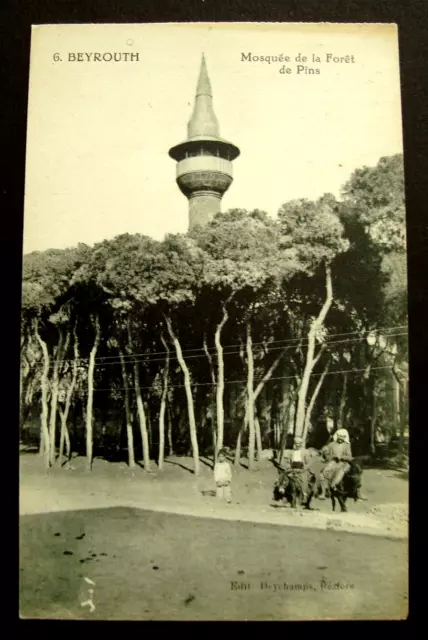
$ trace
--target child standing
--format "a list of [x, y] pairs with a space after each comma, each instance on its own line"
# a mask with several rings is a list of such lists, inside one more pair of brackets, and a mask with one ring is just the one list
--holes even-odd
[[214, 478], [216, 485], [216, 496], [220, 499], [225, 498], [228, 504], [232, 502], [231, 491], [232, 471], [230, 463], [226, 460], [226, 451], [223, 449], [219, 451], [217, 462], [214, 467]]

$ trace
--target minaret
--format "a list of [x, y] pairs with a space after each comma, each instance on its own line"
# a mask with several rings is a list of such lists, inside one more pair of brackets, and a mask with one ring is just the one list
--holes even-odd
[[189, 230], [198, 225], [207, 224], [220, 210], [222, 197], [232, 182], [232, 161], [239, 156], [240, 150], [232, 144], [220, 138], [219, 125], [212, 106], [213, 98], [204, 55], [202, 55], [200, 71], [193, 113], [188, 124], [188, 136], [187, 140], [171, 148], [168, 154], [177, 161], [176, 174], [176, 181], [183, 194], [189, 199]]

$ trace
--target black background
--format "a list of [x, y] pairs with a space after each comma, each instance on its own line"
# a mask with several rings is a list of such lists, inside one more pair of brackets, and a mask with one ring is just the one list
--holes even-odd
[[[411, 500], [411, 562], [410, 621], [423, 616], [422, 602], [426, 589], [426, 545], [422, 517], [428, 493], [428, 484], [425, 480], [428, 422], [425, 395], [428, 399], [427, 371], [428, 349], [428, 107], [428, 0], [401, 1], [313, 1], [197, 0], [150, 0], [79, 0], [0, 0], [0, 100], [3, 131], [1, 149], [4, 160], [0, 175], [2, 260], [1, 332], [4, 376], [0, 389], [2, 400], [1, 425], [3, 432], [3, 497], [15, 509], [17, 505], [18, 490], [20, 301], [27, 109], [31, 24], [71, 23], [220, 22], [395, 22], [399, 28], [400, 67], [403, 114], [408, 250], [409, 296]], [[3, 602], [3, 610], [18, 620], [17, 589], [18, 571], [16, 563], [9, 577], [4, 577], [4, 593], [8, 592], [13, 602]], [[18, 534], [11, 525], [1, 528], [11, 536], [10, 549], [17, 548]], [[19, 621], [23, 624], [50, 626], [65, 623]], [[3, 515], [2, 521], [10, 523], [15, 519]], [[4, 545], [4, 555], [14, 558]], [[15, 445], [16, 459], [11, 455]]]

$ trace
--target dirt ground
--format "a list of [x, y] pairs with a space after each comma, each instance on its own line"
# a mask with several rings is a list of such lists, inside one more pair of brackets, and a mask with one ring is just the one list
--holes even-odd
[[153, 462], [151, 473], [147, 473], [138, 465], [133, 471], [124, 463], [110, 463], [98, 458], [94, 460], [93, 469], [89, 477], [85, 470], [85, 458], [74, 458], [66, 468], [52, 468], [47, 474], [44, 470], [41, 459], [35, 454], [23, 453], [21, 457], [20, 502], [21, 513], [35, 513], [56, 510], [91, 508], [102, 506], [131, 506], [189, 515], [198, 515], [226, 519], [290, 524], [355, 531], [362, 531], [406, 538], [408, 525], [408, 478], [406, 472], [389, 470], [365, 469], [363, 475], [363, 491], [368, 501], [358, 502], [348, 501], [349, 514], [332, 513], [331, 501], [313, 500], [311, 512], [302, 511], [296, 512], [288, 507], [275, 509], [272, 499], [272, 489], [278, 473], [269, 460], [263, 460], [258, 463], [257, 470], [250, 472], [242, 466], [233, 470], [233, 504], [223, 505], [212, 495], [215, 488], [212, 475], [212, 462], [202, 457], [201, 474], [197, 479], [193, 474], [193, 462], [190, 458], [173, 457], [168, 459], [161, 473]]
[[[44, 471], [42, 461], [36, 454], [22, 453], [20, 469], [20, 605], [22, 617], [84, 619], [221, 620], [386, 619], [401, 619], [407, 616], [407, 525], [408, 480], [404, 472], [365, 469], [362, 486], [369, 501], [349, 504], [349, 514], [332, 514], [330, 501], [313, 500], [313, 512], [273, 507], [272, 488], [278, 473], [268, 460], [261, 461], [253, 473], [244, 468], [234, 469], [232, 505], [221, 503], [212, 495], [214, 489], [211, 461], [203, 459], [200, 477], [193, 476], [191, 458], [169, 458], [162, 473], [154, 464], [151, 474], [137, 466], [133, 471], [124, 464], [95, 459], [92, 472], [85, 473], [83, 458], [75, 458], [66, 468]], [[88, 603], [92, 596], [94, 608]]]
[[22, 516], [20, 530], [21, 541], [20, 598], [21, 616], [28, 618], [114, 620], [211, 620], [404, 619], [407, 614], [407, 584], [406, 543], [374, 536], [252, 523], [232, 522], [119, 507], [115, 508], [62, 512]]

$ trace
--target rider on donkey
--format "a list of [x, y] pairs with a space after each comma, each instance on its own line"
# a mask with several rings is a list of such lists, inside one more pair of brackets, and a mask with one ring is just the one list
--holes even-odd
[[302, 491], [302, 498], [303, 502], [306, 502], [308, 496], [309, 482], [309, 474], [308, 470], [311, 462], [311, 457], [307, 450], [303, 446], [303, 439], [299, 436], [295, 436], [293, 442], [293, 448], [285, 450], [283, 459], [285, 470], [287, 471], [291, 469], [299, 469], [303, 471], [300, 475]]
[[[353, 459], [348, 431], [345, 429], [339, 429], [334, 433], [332, 441], [325, 446], [322, 451], [323, 456], [327, 463], [321, 473], [322, 483], [321, 482], [322, 493], [318, 498], [325, 499], [325, 493], [326, 485], [330, 484], [330, 488], [335, 488], [342, 480], [346, 473], [350, 471], [350, 464]], [[357, 499], [361, 500], [366, 499], [361, 495], [359, 487], [357, 493]]]

